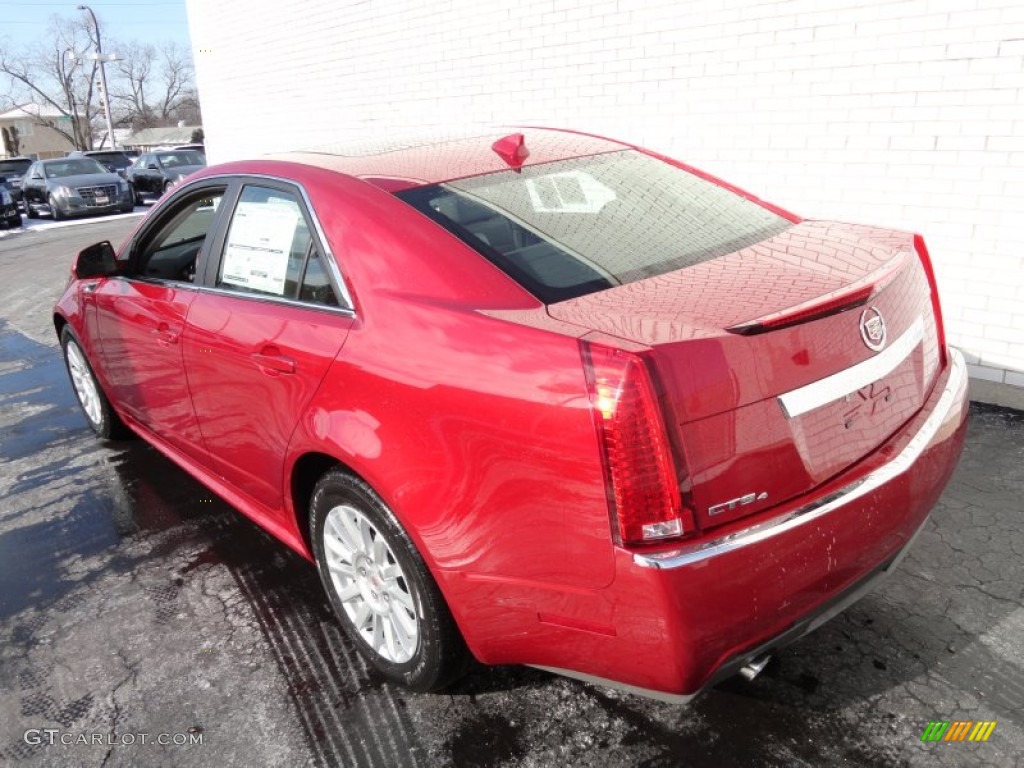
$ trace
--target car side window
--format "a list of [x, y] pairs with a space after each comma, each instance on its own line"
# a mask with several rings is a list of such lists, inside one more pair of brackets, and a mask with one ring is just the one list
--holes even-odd
[[194, 282], [198, 257], [207, 236], [214, 226], [217, 210], [226, 191], [222, 188], [198, 191], [184, 199], [171, 214], [164, 224], [151, 233], [145, 234], [138, 254], [134, 273], [138, 276], [173, 281]]
[[229, 224], [216, 284], [218, 288], [253, 294], [295, 299], [312, 240], [309, 228], [296, 195], [280, 189], [248, 184], [243, 189]]
[[330, 282], [323, 258], [315, 244], [311, 249], [303, 278], [299, 296], [300, 300], [316, 303], [328, 306], [340, 306]]

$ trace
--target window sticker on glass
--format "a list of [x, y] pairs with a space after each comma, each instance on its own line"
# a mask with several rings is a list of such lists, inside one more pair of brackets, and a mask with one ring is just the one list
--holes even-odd
[[525, 181], [533, 209], [538, 212], [599, 213], [606, 204], [616, 199], [615, 191], [602, 183], [588, 173], [573, 170], [567, 172], [550, 174]]
[[235, 211], [225, 248], [221, 279], [222, 283], [277, 295], [284, 295], [291, 247], [300, 218], [299, 211], [293, 206], [240, 202]]

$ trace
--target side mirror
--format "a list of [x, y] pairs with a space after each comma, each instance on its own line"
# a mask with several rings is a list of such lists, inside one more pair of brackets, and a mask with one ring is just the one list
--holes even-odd
[[87, 247], [78, 253], [73, 272], [76, 278], [83, 279], [114, 276], [119, 270], [116, 261], [116, 255], [110, 241], [103, 241]]

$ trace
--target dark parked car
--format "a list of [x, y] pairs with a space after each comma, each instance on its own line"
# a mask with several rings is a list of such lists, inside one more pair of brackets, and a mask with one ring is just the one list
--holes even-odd
[[126, 172], [126, 177], [134, 189], [136, 203], [141, 203], [144, 196], [149, 195], [158, 197], [185, 177], [206, 166], [205, 154], [194, 150], [171, 150], [143, 153]]
[[0, 181], [0, 227], [7, 228], [16, 227], [20, 227], [22, 224], [21, 214], [8, 186], [5, 182]]
[[488, 664], [527, 664], [680, 701], [736, 671], [753, 678], [772, 654], [853, 603], [895, 567], [927, 520], [961, 453], [967, 417], [967, 377], [963, 355], [946, 345], [932, 261], [920, 235], [853, 224], [806, 220], [676, 161], [631, 145], [567, 132], [527, 129], [524, 133], [233, 162], [196, 173], [162, 198], [118, 252], [106, 241], [81, 251], [53, 318], [71, 379], [89, 425], [103, 439], [133, 430], [316, 566], [331, 604], [355, 646], [387, 677], [423, 690], [439, 687], [463, 671], [467, 652]]
[[115, 211], [130, 212], [135, 208], [130, 185], [116, 174], [108, 171], [94, 159], [85, 157], [64, 157], [66, 158], [37, 161], [30, 168], [23, 181], [23, 191], [26, 213], [29, 218], [36, 218], [41, 213], [50, 213], [56, 221], [75, 215], [85, 215]]
[[95, 150], [93, 151], [75, 151], [68, 154], [68, 157], [89, 157], [101, 163], [109, 172], [114, 172], [123, 177], [127, 168], [133, 164], [135, 157], [121, 150]]
[[0, 160], [0, 183], [6, 182], [10, 192], [16, 203], [22, 202], [22, 193], [21, 189], [23, 177], [33, 162], [32, 158], [22, 157], [16, 157], [14, 158], [7, 158]]

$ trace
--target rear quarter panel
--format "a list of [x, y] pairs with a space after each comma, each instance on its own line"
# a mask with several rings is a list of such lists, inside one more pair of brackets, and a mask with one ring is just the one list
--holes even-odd
[[[335, 174], [309, 174], [305, 183], [356, 306], [356, 318], [345, 346], [297, 428], [288, 464], [307, 451], [322, 451], [338, 458], [367, 480], [390, 505], [442, 583], [452, 573], [493, 581], [530, 581], [595, 588], [611, 583], [614, 566], [602, 469], [576, 336], [580, 330], [546, 320], [551, 329], [510, 322], [507, 313], [544, 316], [539, 303], [478, 255], [404, 203], [369, 184]], [[491, 310], [504, 310], [504, 317], [489, 316]]]

